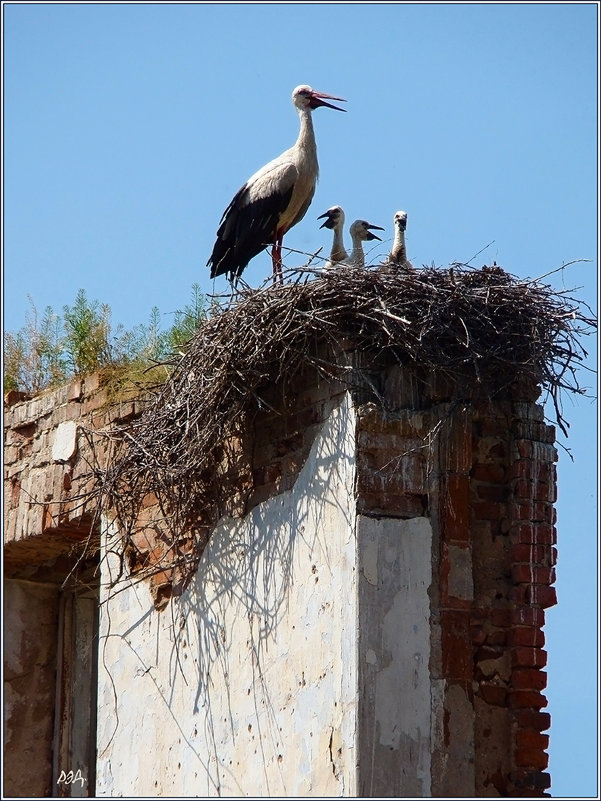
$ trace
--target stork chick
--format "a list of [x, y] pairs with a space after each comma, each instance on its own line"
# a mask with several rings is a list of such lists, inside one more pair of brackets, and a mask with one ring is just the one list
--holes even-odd
[[326, 99], [344, 101], [340, 98], [313, 89], [307, 85], [300, 85], [292, 92], [292, 101], [300, 117], [300, 128], [297, 140], [293, 146], [253, 174], [238, 191], [222, 215], [213, 251], [207, 263], [211, 270], [211, 278], [224, 274], [231, 280], [237, 279], [252, 258], [271, 244], [274, 284], [278, 278], [282, 282], [282, 259], [281, 252], [284, 234], [304, 217], [313, 197], [318, 176], [318, 162], [312, 116], [312, 111], [321, 106], [341, 111], [345, 110], [329, 103]]
[[333, 240], [329, 260], [325, 264], [324, 269], [330, 268], [343, 261], [348, 259], [348, 254], [344, 246], [343, 239], [343, 228], [345, 220], [345, 216], [342, 207], [338, 206], [333, 206], [327, 210], [324, 214], [320, 215], [317, 219], [327, 218], [320, 228], [324, 227], [333, 230]]
[[407, 213], [402, 210], [395, 212], [394, 219], [395, 237], [391, 251], [389, 255], [389, 263], [395, 266], [402, 267], [409, 269], [414, 269], [412, 264], [407, 259], [407, 255], [405, 241], [405, 232], [407, 224]]
[[350, 227], [350, 233], [353, 244], [353, 249], [350, 258], [344, 262], [349, 266], [364, 268], [365, 264], [365, 259], [362, 242], [369, 241], [376, 239], [380, 241], [382, 239], [371, 231], [376, 230], [384, 230], [383, 228], [369, 223], [364, 220], [355, 220]]

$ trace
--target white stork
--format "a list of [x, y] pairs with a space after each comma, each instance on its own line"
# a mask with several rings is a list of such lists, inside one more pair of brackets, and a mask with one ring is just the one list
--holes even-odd
[[404, 211], [397, 211], [394, 216], [395, 237], [391, 251], [389, 255], [389, 262], [396, 266], [404, 267], [410, 269], [414, 269], [412, 264], [407, 259], [407, 255], [405, 241], [405, 232], [407, 224], [407, 213]]
[[347, 102], [341, 98], [314, 90], [309, 85], [300, 85], [293, 90], [292, 99], [300, 118], [300, 129], [296, 144], [253, 174], [236, 194], [222, 216], [212, 254], [207, 263], [211, 270], [211, 278], [224, 273], [231, 280], [238, 278], [250, 260], [271, 244], [274, 281], [281, 280], [282, 260], [281, 251], [284, 234], [304, 217], [313, 197], [318, 176], [318, 163], [312, 117], [312, 111], [320, 106], [345, 111], [329, 103], [325, 99]]
[[343, 209], [339, 206], [333, 206], [316, 219], [321, 219], [326, 218], [325, 222], [319, 228], [325, 227], [333, 231], [333, 240], [329, 260], [325, 264], [324, 269], [330, 268], [336, 264], [348, 259], [348, 254], [343, 243], [343, 229], [345, 218]]
[[353, 244], [353, 249], [350, 258], [344, 263], [350, 266], [363, 268], [365, 264], [364, 254], [362, 242], [369, 241], [376, 239], [381, 241], [380, 237], [373, 233], [372, 230], [384, 230], [383, 228], [371, 224], [364, 220], [357, 220], [352, 223], [349, 230]]

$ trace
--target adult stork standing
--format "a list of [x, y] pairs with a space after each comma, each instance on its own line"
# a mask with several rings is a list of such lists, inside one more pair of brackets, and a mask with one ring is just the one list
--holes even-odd
[[211, 278], [224, 274], [231, 280], [237, 279], [252, 258], [271, 244], [274, 284], [278, 278], [282, 282], [282, 259], [281, 252], [284, 234], [304, 217], [313, 197], [318, 176], [318, 159], [311, 111], [321, 106], [344, 111], [326, 100], [346, 101], [342, 98], [314, 90], [309, 85], [300, 85], [292, 92], [292, 101], [300, 117], [300, 131], [295, 144], [252, 175], [235, 195], [221, 218], [213, 251], [207, 263], [211, 270]]
[[330, 268], [336, 264], [348, 259], [348, 254], [344, 246], [343, 239], [343, 228], [345, 220], [345, 216], [342, 207], [336, 205], [328, 209], [324, 214], [320, 215], [317, 219], [321, 219], [326, 218], [324, 223], [319, 228], [325, 227], [333, 231], [333, 241], [329, 259], [324, 266], [324, 269]]
[[362, 242], [369, 241], [376, 239], [380, 241], [382, 239], [371, 231], [376, 230], [384, 230], [383, 228], [369, 223], [367, 221], [359, 219], [352, 223], [349, 230], [353, 244], [353, 249], [349, 259], [344, 263], [350, 266], [362, 268], [366, 265]]
[[405, 242], [405, 232], [407, 225], [407, 213], [403, 210], [395, 212], [394, 219], [395, 237], [388, 261], [394, 266], [403, 267], [409, 269], [414, 269], [412, 264], [407, 259], [407, 254]]

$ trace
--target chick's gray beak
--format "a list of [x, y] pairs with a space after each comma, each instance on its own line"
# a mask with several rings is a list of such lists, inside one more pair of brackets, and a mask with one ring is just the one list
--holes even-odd
[[366, 226], [368, 230], [367, 235], [368, 240], [376, 239], [382, 241], [380, 237], [371, 232], [374, 230], [382, 230], [380, 231], [386, 230], [379, 226], [369, 224]]
[[326, 218], [324, 223], [320, 227], [320, 229], [324, 227], [333, 228], [334, 224], [332, 216], [328, 211], [317, 218], [317, 220], [321, 219]]

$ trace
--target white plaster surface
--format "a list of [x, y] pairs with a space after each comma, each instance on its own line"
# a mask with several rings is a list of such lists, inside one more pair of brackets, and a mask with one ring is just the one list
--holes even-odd
[[431, 743], [430, 608], [429, 590], [432, 580], [432, 530], [430, 520], [424, 517], [402, 520], [389, 518], [377, 519], [361, 516], [358, 521], [360, 560], [359, 617], [361, 678], [360, 749], [362, 763], [359, 792], [365, 796], [431, 797]]
[[325, 424], [293, 489], [256, 507], [244, 520], [222, 520], [206, 549], [197, 576], [183, 596], [172, 601], [163, 613], [154, 611], [146, 585], [116, 586], [109, 597], [106, 583], [116, 566], [109, 552], [103, 563], [103, 594], [100, 613], [97, 796], [330, 796], [357, 796], [356, 766], [357, 664], [357, 610], [354, 481], [354, 415], [347, 395]]
[[66, 421], [59, 424], [56, 429], [52, 450], [52, 460], [59, 462], [63, 462], [67, 461], [75, 454], [77, 446], [76, 438], [77, 426], [74, 421]]

